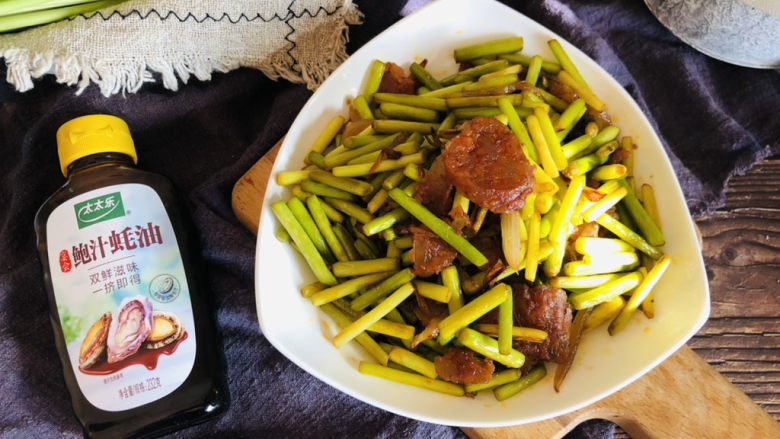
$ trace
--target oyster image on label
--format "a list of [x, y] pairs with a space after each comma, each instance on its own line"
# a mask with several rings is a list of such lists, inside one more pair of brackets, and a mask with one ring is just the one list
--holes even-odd
[[83, 369], [87, 369], [95, 365], [101, 359], [105, 357], [109, 327], [112, 321], [112, 316], [111, 312], [106, 312], [89, 328], [82, 342], [79, 353], [79, 367]]
[[112, 320], [109, 329], [107, 342], [108, 354], [108, 363], [115, 363], [137, 352], [142, 344], [153, 331], [153, 314], [152, 303], [146, 298], [141, 295], [124, 299], [119, 305], [116, 317]]
[[153, 330], [144, 343], [144, 348], [149, 349], [159, 349], [169, 345], [177, 341], [182, 338], [185, 332], [184, 327], [179, 318], [175, 314], [164, 311], [154, 311], [153, 316]]
[[89, 328], [82, 341], [79, 353], [79, 367], [83, 373], [98, 375], [113, 373], [133, 364], [142, 364], [150, 370], [156, 367], [157, 359], [160, 355], [172, 355], [179, 343], [186, 339], [187, 333], [183, 324], [178, 316], [172, 312], [153, 309], [152, 302], [147, 298], [141, 295], [124, 299], [114, 314], [106, 312]]

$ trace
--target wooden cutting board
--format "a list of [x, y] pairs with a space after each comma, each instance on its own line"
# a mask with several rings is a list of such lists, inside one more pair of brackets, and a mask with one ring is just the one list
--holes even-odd
[[[517, 426], [497, 428], [463, 428], [465, 433], [475, 439], [527, 438], [560, 438], [584, 421], [597, 418], [607, 419], [617, 424], [635, 439], [652, 438], [718, 438], [780, 438], [780, 424], [688, 347], [684, 346], [664, 362], [638, 380], [612, 395], [587, 407], [565, 415], [539, 422]], [[237, 217], [245, 227], [256, 234], [264, 195], [272, 167], [280, 146], [281, 140], [237, 181], [232, 192], [232, 207]]]

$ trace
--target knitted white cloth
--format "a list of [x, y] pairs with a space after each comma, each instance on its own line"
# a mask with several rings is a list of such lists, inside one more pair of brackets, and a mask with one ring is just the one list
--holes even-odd
[[6, 59], [7, 79], [19, 92], [34, 88], [34, 79], [46, 74], [55, 74], [57, 82], [77, 87], [79, 93], [92, 83], [98, 84], [103, 95], [138, 91], [144, 83], [160, 79], [166, 88], [177, 91], [179, 81], [186, 83], [191, 76], [208, 81], [213, 71], [225, 72], [241, 67], [257, 68], [274, 80], [281, 78], [306, 85], [313, 90], [345, 59], [348, 25], [362, 23], [362, 15], [350, 0], [133, 0], [109, 8], [14, 34], [0, 35], [0, 56]]

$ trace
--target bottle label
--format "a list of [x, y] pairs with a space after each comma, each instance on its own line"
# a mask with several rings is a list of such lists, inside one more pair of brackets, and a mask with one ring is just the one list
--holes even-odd
[[90, 191], [64, 202], [51, 213], [47, 223], [47, 242], [52, 285], [68, 354], [79, 388], [89, 402], [99, 409], [110, 411], [128, 410], [157, 400], [176, 390], [187, 378], [194, 363], [196, 348], [193, 315], [186, 276], [174, 230], [159, 195], [148, 186], [140, 184], [121, 184]]

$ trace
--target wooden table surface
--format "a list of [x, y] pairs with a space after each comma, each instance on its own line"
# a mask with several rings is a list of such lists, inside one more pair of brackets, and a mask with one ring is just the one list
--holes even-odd
[[[728, 185], [726, 206], [713, 214], [696, 219], [703, 238], [703, 252], [711, 293], [711, 313], [708, 322], [688, 344], [698, 354], [776, 419], [780, 421], [780, 295], [780, 188], [780, 155], [761, 162], [744, 176], [733, 178]], [[621, 439], [630, 437], [618, 429], [614, 438]]]

